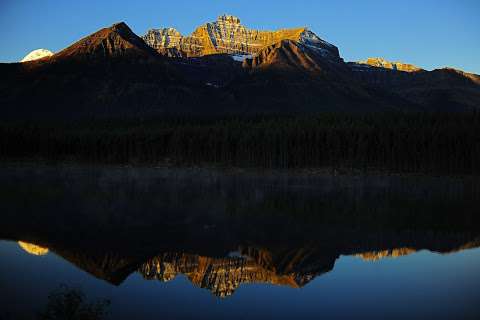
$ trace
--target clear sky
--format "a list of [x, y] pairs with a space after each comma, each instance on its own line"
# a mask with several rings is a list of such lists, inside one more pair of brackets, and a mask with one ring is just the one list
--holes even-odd
[[383, 57], [390, 60], [412, 63], [428, 69], [449, 66], [480, 74], [480, 0], [334, 0], [328, 1], [310, 0], [171, 0], [167, 1], [155, 0], [112, 1], [108, 0], [78, 0], [74, 1], [60, 0], [0, 0], [0, 62], [18, 61], [30, 51], [41, 48], [57, 51], [96, 30], [123, 20], [140, 36], [151, 28], [173, 26], [185, 35], [191, 33], [195, 27], [209, 21], [214, 21], [217, 16], [225, 13], [238, 16], [247, 27], [262, 29], [271, 29], [304, 26], [308, 26], [322, 38], [338, 46], [344, 60], [353, 61], [373, 57]]

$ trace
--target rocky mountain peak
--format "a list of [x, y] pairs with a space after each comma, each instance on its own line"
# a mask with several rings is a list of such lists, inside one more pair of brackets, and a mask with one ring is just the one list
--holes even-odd
[[121, 22], [114, 23], [110, 28], [111, 30], [123, 32], [132, 32], [131, 30], [125, 22], [121, 21]]
[[237, 25], [241, 24], [241, 22], [239, 18], [235, 16], [231, 15], [223, 14], [225, 15], [220, 16], [217, 18], [217, 22], [222, 23], [238, 24]]
[[156, 55], [155, 51], [151, 48], [139, 37], [123, 22], [118, 22], [107, 28], [104, 28], [78, 41], [55, 55], [54, 58], [70, 58], [93, 59], [109, 57], [129, 56], [146, 57], [151, 57]]
[[231, 15], [221, 15], [216, 21], [207, 23], [199, 27], [189, 36], [182, 36], [179, 32], [172, 28], [151, 29], [142, 38], [148, 45], [162, 54], [172, 56], [197, 57], [214, 54], [251, 55], [255, 55], [265, 48], [283, 40], [291, 40], [319, 50], [332, 57], [339, 58], [339, 53], [337, 48], [333, 45], [321, 39], [311, 31], [304, 27], [288, 29], [282, 29], [275, 31], [266, 31], [250, 29], [242, 25], [239, 18]]

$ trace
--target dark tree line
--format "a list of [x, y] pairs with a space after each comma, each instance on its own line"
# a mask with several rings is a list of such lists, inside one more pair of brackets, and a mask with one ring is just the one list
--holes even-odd
[[379, 168], [403, 171], [444, 171], [460, 173], [480, 172], [480, 113], [459, 114], [382, 114], [360, 115], [324, 114], [309, 117], [279, 116], [262, 116], [243, 118], [218, 118], [214, 119], [182, 118], [139, 120], [100, 120], [72, 123], [6, 123], [0, 125], [0, 155], [4, 158], [42, 158], [58, 160], [66, 159], [123, 163], [132, 162], [186, 164], [214, 164], [250, 167], [287, 168], [317, 167]]

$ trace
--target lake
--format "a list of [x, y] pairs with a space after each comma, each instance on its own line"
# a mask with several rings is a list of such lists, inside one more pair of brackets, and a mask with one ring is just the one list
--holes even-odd
[[480, 319], [480, 178], [471, 176], [388, 175], [383, 173], [354, 174], [318, 171], [269, 171], [230, 169], [98, 166], [66, 164], [60, 165], [6, 164], [0, 169], [0, 209], [2, 217], [0, 232], [0, 319], [31, 319], [48, 308], [52, 295], [64, 286], [82, 293], [88, 302], [109, 300], [107, 319], [298, 319], [347, 319], [358, 318], [381, 319]]

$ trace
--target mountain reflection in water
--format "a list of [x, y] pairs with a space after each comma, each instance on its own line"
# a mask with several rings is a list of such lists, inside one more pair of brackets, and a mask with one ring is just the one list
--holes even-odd
[[[185, 247], [180, 251], [172, 251], [151, 255], [136, 256], [133, 252], [143, 250], [138, 248], [111, 248], [104, 251], [97, 248], [87, 248], [80, 244], [76, 247], [60, 247], [50, 250], [96, 277], [118, 286], [132, 273], [139, 272], [145, 280], [157, 280], [163, 282], [172, 280], [179, 274], [185, 275], [194, 286], [210, 290], [217, 297], [227, 297], [233, 294], [238, 287], [243, 284], [257, 283], [288, 286], [294, 288], [303, 287], [316, 277], [333, 270], [335, 262], [341, 255], [353, 255], [365, 260], [374, 261], [384, 258], [397, 257], [413, 253], [420, 249], [434, 250], [443, 253], [449, 253], [480, 246], [479, 235], [469, 234], [432, 234], [425, 236], [408, 232], [404, 234], [396, 234], [389, 240], [384, 240], [387, 234], [375, 235], [371, 234], [362, 239], [355, 237], [350, 244], [327, 239], [329, 245], [310, 246], [309, 248], [285, 247], [269, 249], [252, 247], [240, 248], [241, 256], [232, 257], [204, 256], [188, 252], [195, 250], [206, 252], [214, 249], [214, 243], [210, 243], [206, 248], [201, 249], [196, 246], [190, 250]], [[407, 243], [411, 248], [383, 249], [392, 243]], [[361, 243], [360, 247], [353, 245], [354, 241]], [[365, 252], [363, 248], [373, 251]], [[152, 254], [156, 251], [152, 248]], [[29, 246], [40, 247], [36, 245]]]
[[111, 319], [219, 319], [274, 318], [281, 319], [304, 318], [385, 318], [386, 314], [396, 314], [399, 318], [476, 319], [480, 313], [474, 302], [480, 297], [480, 283], [475, 279], [480, 265], [480, 250], [464, 250], [480, 247], [480, 181], [475, 177], [442, 177], [407, 175], [332, 175], [321, 173], [267, 172], [168, 168], [126, 168], [114, 167], [10, 165], [0, 169], [0, 210], [2, 218], [0, 240], [0, 318], [27, 319], [45, 307], [49, 294], [61, 284], [82, 289], [90, 302], [105, 298], [110, 300]]
[[240, 285], [254, 283], [269, 284], [299, 288], [333, 269], [336, 261], [341, 255], [351, 255], [370, 261], [407, 255], [424, 249], [445, 254], [480, 245], [478, 204], [480, 185], [476, 179], [402, 176], [338, 176], [279, 173], [236, 173], [194, 169], [161, 169], [89, 168], [83, 167], [45, 168], [12, 167], [2, 173], [0, 191], [4, 225], [0, 233], [0, 238], [18, 241], [23, 249], [37, 256], [52, 252], [92, 275], [115, 285], [120, 285], [130, 275], [137, 272], [146, 280], [166, 282], [181, 274], [197, 287], [208, 289], [218, 297], [230, 297]]

